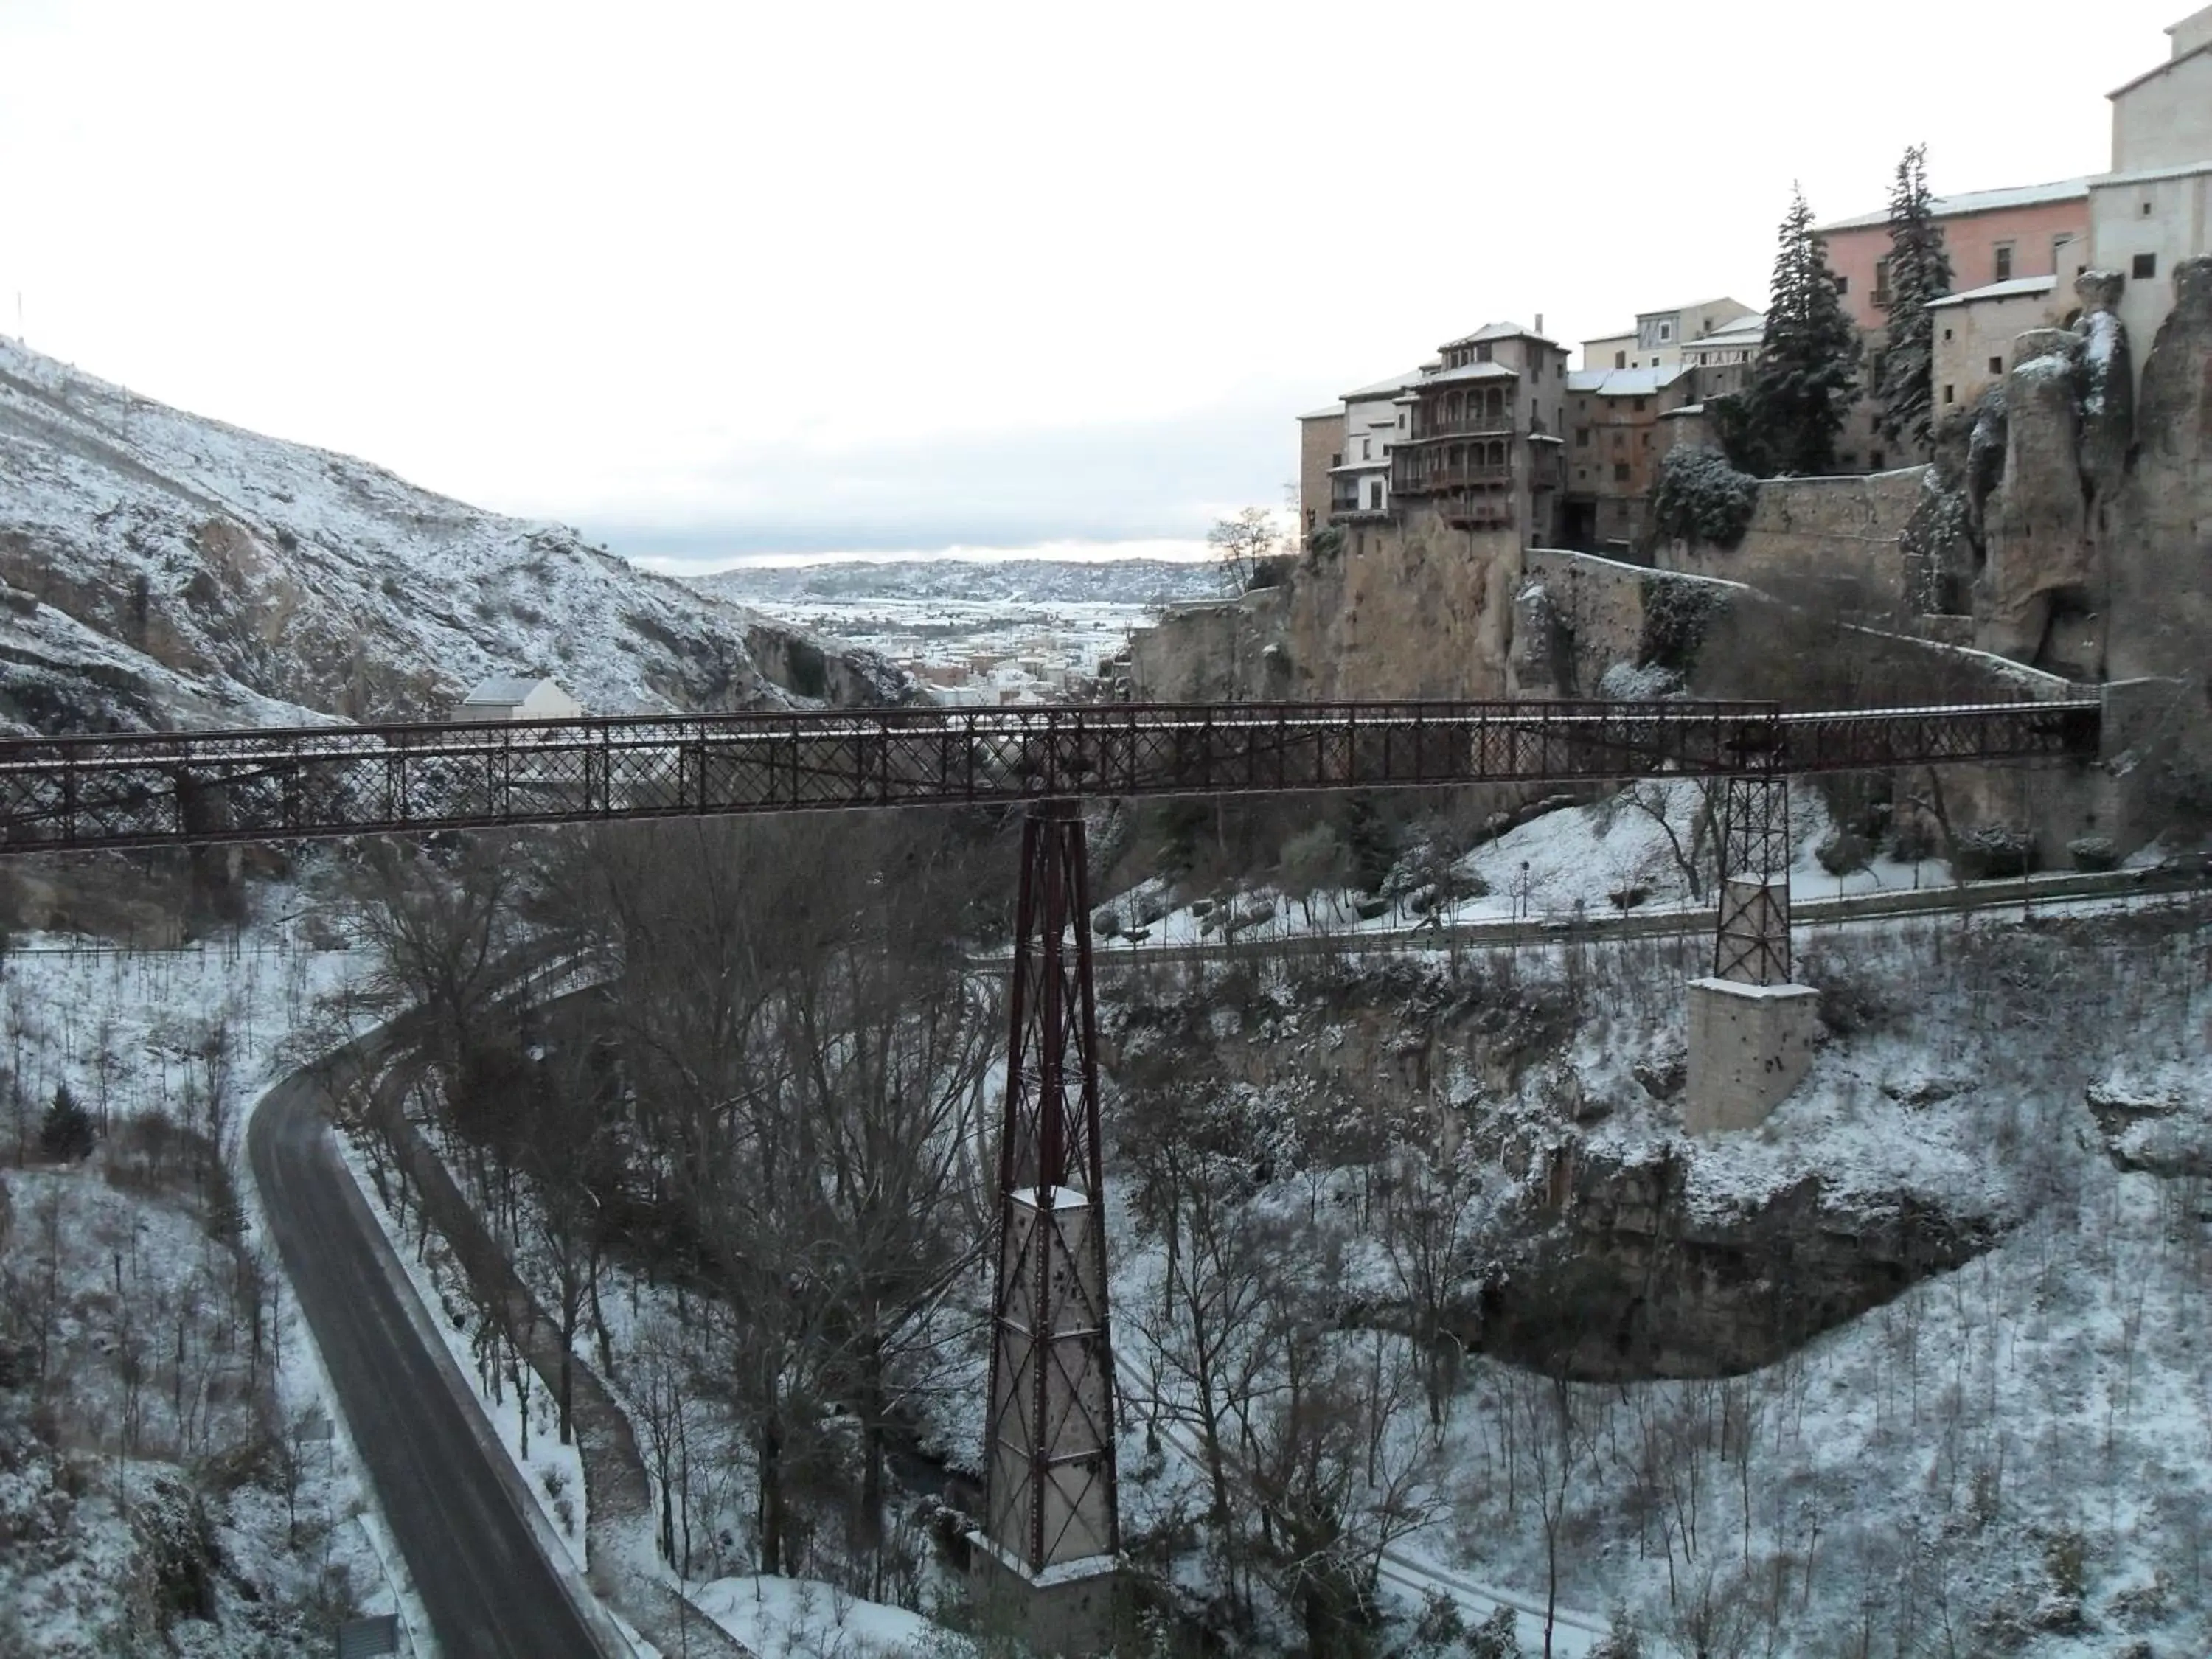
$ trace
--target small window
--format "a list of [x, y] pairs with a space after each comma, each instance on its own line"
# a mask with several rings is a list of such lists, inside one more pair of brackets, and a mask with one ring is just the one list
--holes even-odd
[[1343, 464], [1343, 457], [1340, 453], [1332, 454], [1330, 460], [1330, 467], [1334, 468], [1340, 466]]
[[1997, 244], [1994, 249], [1993, 281], [2002, 282], [2012, 280], [2014, 269], [2014, 245], [2008, 242]]
[[1475, 349], [1475, 360], [1480, 362], [1488, 363], [1493, 360], [1493, 349], [1490, 344], [1485, 343], [1477, 346]]
[[1590, 435], [1589, 428], [1585, 427], [1577, 428], [1576, 442], [1578, 447], [1589, 447]]
[[1372, 439], [1363, 438], [1363, 459], [1372, 459]]
[[1661, 343], [1669, 342], [1672, 338], [1672, 323], [1661, 323], [1658, 331], [1658, 338]]
[[1877, 472], [1884, 470], [1887, 458], [1884, 451], [1877, 449], [1871, 452], [1869, 458], [1869, 465], [1870, 470]]
[[1632, 406], [1633, 413], [1644, 413], [1646, 407], [1646, 400], [1642, 398], [1638, 398], [1633, 400]]
[[2138, 253], [2133, 257], [2131, 274], [2134, 280], [2148, 280], [2155, 278], [2157, 272], [2157, 257], [2155, 253]]
[[1886, 306], [1889, 300], [1889, 260], [1886, 258], [1877, 261], [1873, 299], [1877, 306]]
[[1947, 343], [1954, 340], [1954, 331], [1948, 326], [1943, 331], [1943, 339]]
[[2141, 216], [2147, 218], [2153, 216], [2154, 210], [2154, 204], [2149, 200], [2145, 200], [2141, 204]]
[[1847, 295], [1850, 290], [1850, 278], [1846, 276], [1838, 275], [1834, 278], [1835, 290], [1838, 296]]
[[1631, 475], [1631, 466], [1626, 462], [1616, 464], [1613, 470], [1614, 482], [1623, 483], [1629, 482]]
[[1617, 351], [1614, 355], [1614, 366], [1617, 370], [1625, 368], [1626, 365], [1626, 355], [1625, 351]]
[[2004, 371], [2002, 356], [1994, 356], [1988, 359], [1988, 372], [1992, 375], [2002, 375]]
[[1942, 400], [1945, 404], [1952, 404], [1955, 400], [1954, 389], [1953, 386], [1948, 384], [1943, 386]]
[[1641, 447], [1648, 450], [1650, 446], [1652, 434], [1650, 431], [1647, 429], [1641, 434], [1640, 441]]

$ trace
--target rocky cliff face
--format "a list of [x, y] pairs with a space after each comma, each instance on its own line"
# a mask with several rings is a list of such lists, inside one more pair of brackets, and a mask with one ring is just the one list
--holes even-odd
[[2212, 258], [2184, 263], [2175, 272], [2176, 303], [2146, 358], [2133, 428], [2132, 465], [2111, 501], [2111, 615], [2107, 650], [2110, 672], [2115, 678], [2153, 675], [2202, 680], [2212, 650]]
[[509, 519], [434, 495], [356, 459], [257, 435], [172, 410], [0, 339], [0, 727], [52, 732], [189, 724], [434, 717], [488, 673], [550, 673], [596, 712], [731, 709], [811, 700], [892, 701], [905, 692], [903, 676], [629, 565], [565, 526]]

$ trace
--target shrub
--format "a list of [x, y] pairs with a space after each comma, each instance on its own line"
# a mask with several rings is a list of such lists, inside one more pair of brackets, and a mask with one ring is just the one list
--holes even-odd
[[2115, 869], [2119, 862], [2118, 848], [2110, 838], [2103, 836], [2084, 836], [2068, 842], [2068, 851], [2076, 869], [2087, 872], [2102, 872]]
[[1650, 505], [1655, 532], [1662, 538], [1707, 543], [1727, 550], [1741, 544], [1756, 507], [1759, 480], [1736, 470], [1719, 450], [1695, 445], [1670, 452], [1660, 465]]
[[1970, 880], [2000, 878], [2026, 875], [2033, 866], [2034, 846], [2032, 832], [2011, 826], [1996, 824], [1976, 827], [1960, 835], [1955, 841], [1954, 861], [1961, 878]]
[[1917, 863], [1935, 856], [1938, 848], [1936, 831], [1926, 817], [1916, 813], [1899, 816], [1893, 819], [1887, 840], [1888, 851], [1893, 858], [1902, 863]]
[[1822, 868], [1832, 876], [1839, 878], [1864, 868], [1872, 854], [1873, 848], [1866, 838], [1850, 830], [1838, 830], [1831, 832], [1818, 846], [1815, 855]]
[[1686, 674], [1693, 665], [1711, 623], [1727, 608], [1726, 591], [1708, 583], [1656, 574], [1644, 578], [1642, 586], [1643, 612], [1639, 643], [1639, 666], [1656, 666], [1679, 675]]

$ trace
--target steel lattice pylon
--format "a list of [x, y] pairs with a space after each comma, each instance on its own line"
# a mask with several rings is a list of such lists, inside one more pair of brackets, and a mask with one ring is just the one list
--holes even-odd
[[1002, 1563], [1031, 1578], [1087, 1560], [1109, 1564], [1119, 1550], [1114, 1386], [1106, 1288], [1097, 1062], [1084, 820], [1076, 801], [1049, 801], [1033, 806], [1026, 817], [1015, 943], [1007, 1083], [1000, 1149], [997, 1261], [986, 1455], [986, 1515], [981, 1540]]
[[1790, 839], [1787, 780], [1780, 771], [1771, 769], [1731, 775], [1722, 781], [1717, 830], [1719, 909], [1713, 972], [1717, 978], [1757, 985], [1787, 985], [1792, 972], [1788, 876]]

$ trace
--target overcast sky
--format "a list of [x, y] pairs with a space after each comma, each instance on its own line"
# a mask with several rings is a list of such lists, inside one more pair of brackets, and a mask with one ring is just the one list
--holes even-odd
[[556, 3], [323, 0], [0, 0], [0, 325], [40, 349], [184, 408], [362, 455], [478, 505], [577, 520], [630, 554], [714, 561], [750, 552], [1196, 538], [1212, 517], [1248, 502], [1279, 503], [1295, 467], [1292, 417], [1493, 319], [1534, 319], [1568, 341], [1627, 325], [1634, 311], [1729, 293], [1758, 305], [1793, 178], [1824, 218], [1878, 209], [1900, 149], [1925, 139], [1939, 192], [2039, 181], [2100, 170], [2108, 156], [2107, 91], [2158, 61], [2190, 0], [1787, 5], [1750, 0], [1175, 3]]

